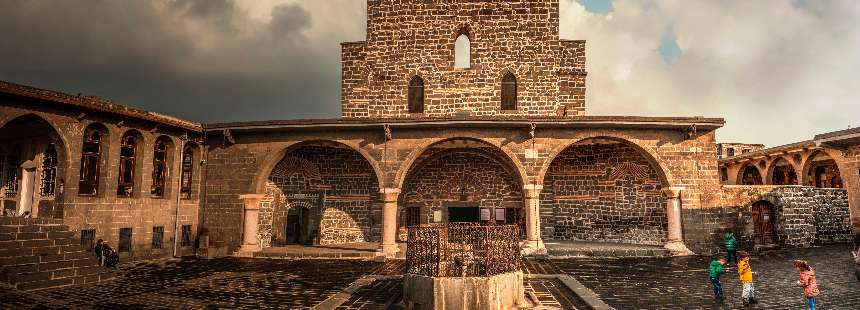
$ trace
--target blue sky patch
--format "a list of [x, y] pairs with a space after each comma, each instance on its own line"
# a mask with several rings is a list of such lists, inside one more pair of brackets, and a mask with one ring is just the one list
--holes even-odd
[[609, 13], [613, 11], [613, 0], [576, 0], [580, 5], [584, 6], [587, 11], [590, 12], [600, 14], [605, 14]]

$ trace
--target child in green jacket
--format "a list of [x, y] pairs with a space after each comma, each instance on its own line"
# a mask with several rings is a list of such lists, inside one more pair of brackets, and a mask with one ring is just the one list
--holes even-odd
[[715, 298], [719, 299], [723, 299], [723, 292], [720, 280], [720, 276], [725, 272], [724, 266], [726, 263], [726, 258], [721, 257], [712, 261], [709, 266], [709, 276], [711, 283], [713, 287]]

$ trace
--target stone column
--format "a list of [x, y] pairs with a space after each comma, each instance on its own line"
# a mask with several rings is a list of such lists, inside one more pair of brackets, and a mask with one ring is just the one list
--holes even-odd
[[683, 241], [681, 206], [681, 191], [685, 188], [681, 187], [670, 187], [663, 189], [663, 191], [666, 197], [667, 209], [668, 232], [666, 248], [670, 250], [675, 256], [688, 255], [695, 254], [687, 248]]
[[540, 232], [540, 221], [539, 200], [539, 196], [542, 190], [542, 185], [530, 184], [524, 186], [523, 190], [524, 204], [526, 220], [526, 240], [523, 249], [523, 255], [542, 254], [546, 252], [545, 246], [541, 239]]
[[260, 194], [249, 194], [238, 197], [244, 202], [243, 227], [243, 243], [240, 252], [247, 253], [253, 253], [261, 250], [260, 241], [257, 236], [259, 231], [259, 203], [264, 195]]
[[395, 258], [399, 249], [396, 243], [398, 200], [400, 192], [400, 188], [382, 188], [380, 192], [383, 203], [383, 223], [382, 242], [379, 249], [380, 255], [386, 258]]

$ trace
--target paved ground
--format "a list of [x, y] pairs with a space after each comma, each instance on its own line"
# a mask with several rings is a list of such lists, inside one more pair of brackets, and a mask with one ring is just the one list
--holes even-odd
[[[710, 259], [702, 257], [664, 259], [571, 259], [536, 262], [544, 269], [558, 268], [562, 273], [568, 273], [599, 295], [605, 302], [618, 309], [680, 309], [741, 308], [741, 290], [736, 270], [723, 276], [722, 280], [727, 298], [722, 304], [713, 299], [706, 269]], [[754, 309], [804, 309], [804, 302], [801, 289], [794, 286], [799, 277], [791, 264], [794, 259], [807, 259], [817, 272], [817, 278], [822, 294], [819, 298], [819, 309], [860, 309], [860, 285], [854, 276], [848, 246], [830, 246], [819, 248], [773, 252], [751, 259], [751, 265], [754, 272], [754, 281], [760, 302]]]
[[[356, 260], [281, 260], [220, 259], [216, 260], [189, 260], [178, 262], [155, 262], [123, 266], [122, 276], [107, 284], [73, 287], [26, 293], [0, 287], [0, 309], [55, 308], [144, 308], [167, 309], [208, 308], [310, 308], [349, 286], [355, 280], [366, 275], [400, 275], [404, 269], [402, 260], [385, 263]], [[665, 309], [740, 308], [740, 288], [735, 273], [726, 274], [723, 279], [727, 297], [725, 303], [717, 303], [712, 299], [705, 269], [710, 259], [694, 257], [690, 258], [663, 258], [524, 260], [525, 272], [539, 274], [569, 274], [594, 291], [606, 302], [619, 309]], [[791, 265], [791, 260], [798, 258], [810, 260], [817, 271], [822, 295], [820, 301], [821, 309], [860, 309], [860, 286], [853, 276], [846, 246], [832, 246], [821, 248], [776, 252], [753, 258], [752, 263], [760, 301], [757, 309], [799, 309], [803, 307], [800, 289], [793, 286], [797, 276]], [[400, 279], [378, 280], [351, 296], [343, 308], [349, 309], [381, 309], [395, 300], [400, 291]], [[525, 285], [540, 299], [561, 308], [575, 307], [577, 301], [564, 298], [567, 290], [554, 280], [531, 279]]]

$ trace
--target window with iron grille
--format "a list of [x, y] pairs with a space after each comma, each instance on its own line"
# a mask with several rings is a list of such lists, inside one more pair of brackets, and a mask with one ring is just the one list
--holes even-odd
[[1, 150], [0, 148], [0, 193], [2, 193], [2, 189], [5, 183], [3, 182], [5, 173], [4, 169], [5, 167], [6, 158], [5, 153], [2, 148]]
[[517, 78], [511, 73], [509, 72], [504, 75], [502, 82], [501, 109], [502, 110], [517, 110]]
[[136, 152], [139, 139], [135, 132], [131, 131], [123, 136], [121, 143], [119, 165], [119, 174], [117, 191], [117, 195], [121, 197], [129, 197], [133, 196], [136, 158]]
[[164, 227], [162, 226], [155, 226], [157, 227], [153, 227], [152, 240], [152, 248], [155, 249], [162, 249], [163, 247]]
[[53, 144], [49, 144], [43, 155], [42, 166], [41, 180], [40, 195], [44, 197], [51, 197], [55, 195], [57, 168], [58, 161], [56, 149]]
[[89, 196], [98, 194], [99, 177], [102, 152], [102, 141], [105, 137], [106, 131], [102, 125], [98, 124], [92, 124], [86, 130], [84, 134], [84, 139], [82, 147], [82, 151], [79, 186], [79, 195]]
[[420, 219], [420, 208], [418, 207], [407, 207], [406, 210], [406, 222], [407, 226], [416, 226], [421, 224]]
[[419, 76], [415, 76], [409, 81], [408, 92], [408, 109], [409, 113], [424, 113], [424, 83], [423, 79]]
[[180, 194], [182, 194], [182, 198], [186, 199], [190, 199], [192, 196], [192, 191], [193, 153], [194, 149], [190, 146], [186, 146], [183, 151], [182, 158], [181, 186]]
[[168, 145], [164, 138], [159, 138], [154, 148], [152, 182], [151, 195], [157, 198], [163, 198], [165, 194], [165, 183], [167, 172], [167, 163]]
[[18, 191], [19, 187], [19, 183], [20, 159], [21, 150], [20, 146], [15, 146], [11, 152], [7, 156], [6, 164], [5, 187], [5, 196], [10, 198], [17, 196]]
[[191, 225], [182, 225], [181, 230], [182, 228], [182, 233], [181, 246], [185, 247], [187, 246], [191, 246]]
[[90, 250], [94, 248], [95, 242], [95, 230], [93, 229], [89, 229], [85, 230], [81, 230], [81, 234], [80, 245], [85, 249]]
[[119, 243], [118, 252], [131, 252], [132, 246], [132, 228], [121, 228], [120, 230]]

